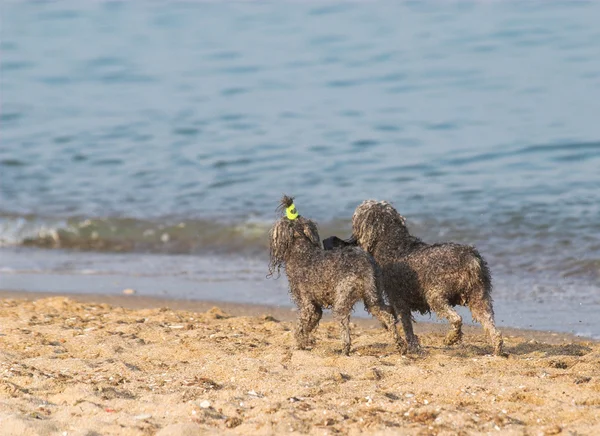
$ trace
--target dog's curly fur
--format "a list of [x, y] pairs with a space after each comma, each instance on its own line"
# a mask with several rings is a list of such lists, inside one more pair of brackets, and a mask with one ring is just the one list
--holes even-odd
[[[344, 354], [349, 354], [351, 344], [349, 324], [350, 314], [355, 303], [362, 300], [367, 311], [376, 317], [388, 329], [401, 352], [405, 352], [407, 347], [406, 342], [398, 335], [392, 310], [384, 301], [381, 273], [373, 257], [357, 246], [333, 251], [322, 250], [316, 223], [301, 216], [291, 220], [283, 216], [274, 223], [270, 231], [270, 253], [269, 276], [279, 273], [283, 265], [289, 282], [291, 296], [299, 310], [299, 320], [295, 335], [298, 348], [303, 349], [310, 345], [310, 334], [317, 326], [321, 318], [323, 308], [331, 308], [335, 319], [340, 323]], [[282, 210], [291, 205], [294, 199], [284, 196], [279, 209]]]
[[373, 255], [382, 270], [385, 290], [394, 309], [400, 317], [407, 340], [411, 349], [417, 349], [419, 345], [418, 340], [413, 331], [411, 311], [418, 311], [423, 314], [433, 311], [439, 316], [447, 319], [451, 323], [452, 327], [444, 342], [449, 346], [460, 341], [462, 337], [462, 318], [452, 307], [459, 305], [469, 307], [474, 320], [479, 321], [491, 339], [495, 354], [499, 355], [503, 353], [503, 342], [501, 334], [495, 326], [491, 294], [492, 287], [491, 274], [485, 260], [474, 247], [452, 243], [428, 244], [409, 233], [404, 219], [390, 203], [384, 201], [366, 200], [357, 207], [352, 218], [353, 235], [348, 244], [356, 243], [368, 252]]

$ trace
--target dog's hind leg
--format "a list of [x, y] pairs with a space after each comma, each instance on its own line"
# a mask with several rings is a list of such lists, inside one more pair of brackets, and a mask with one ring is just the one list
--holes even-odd
[[349, 356], [351, 341], [349, 324], [350, 314], [354, 305], [360, 298], [360, 292], [358, 292], [360, 286], [355, 277], [350, 277], [338, 283], [335, 289], [336, 298], [332, 307], [332, 312], [335, 320], [340, 323], [341, 333], [341, 338], [343, 346], [342, 353]]
[[418, 338], [414, 333], [413, 326], [412, 316], [409, 307], [405, 304], [401, 304], [394, 302], [394, 307], [400, 318], [408, 345], [409, 352], [416, 352], [419, 350], [420, 346]]
[[368, 294], [364, 298], [365, 307], [369, 313], [377, 318], [391, 334], [394, 343], [402, 354], [406, 352], [408, 348], [406, 341], [398, 335], [397, 329], [395, 324], [396, 319], [392, 308], [386, 305], [379, 299], [375, 296]]
[[494, 354], [499, 356], [503, 355], [503, 341], [501, 333], [498, 330], [495, 325], [494, 318], [494, 314], [490, 298], [481, 297], [473, 298], [469, 303], [469, 305], [473, 319], [481, 323], [484, 329], [490, 338], [494, 349]]
[[462, 340], [462, 318], [448, 302], [444, 301], [437, 301], [434, 303], [430, 303], [430, 307], [435, 311], [438, 316], [445, 318], [450, 322], [451, 328], [444, 341], [445, 345], [454, 345]]
[[304, 349], [310, 345], [309, 335], [316, 327], [321, 319], [322, 313], [321, 307], [309, 301], [304, 301], [299, 304], [300, 309], [300, 313], [298, 321], [298, 324], [295, 335], [298, 349]]

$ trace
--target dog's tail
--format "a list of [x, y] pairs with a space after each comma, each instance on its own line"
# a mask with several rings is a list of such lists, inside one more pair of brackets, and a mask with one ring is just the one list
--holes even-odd
[[481, 301], [491, 305], [492, 279], [490, 270], [486, 261], [476, 249], [472, 247], [466, 266], [466, 283], [463, 284], [465, 291], [466, 302], [472, 303], [476, 301]]
[[476, 274], [482, 286], [491, 294], [492, 288], [492, 282], [491, 273], [487, 263], [478, 251], [477, 249], [473, 249], [473, 259], [471, 263], [471, 270], [474, 275]]

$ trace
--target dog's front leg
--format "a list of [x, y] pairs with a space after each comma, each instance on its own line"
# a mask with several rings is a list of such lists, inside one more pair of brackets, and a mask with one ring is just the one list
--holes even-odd
[[347, 356], [349, 355], [351, 346], [350, 325], [350, 313], [334, 313], [334, 318], [340, 323], [342, 346], [342, 353]]
[[298, 349], [305, 349], [311, 345], [310, 334], [317, 326], [322, 316], [322, 310], [320, 307], [309, 301], [304, 300], [300, 302], [299, 307], [300, 312], [296, 331], [295, 335]]

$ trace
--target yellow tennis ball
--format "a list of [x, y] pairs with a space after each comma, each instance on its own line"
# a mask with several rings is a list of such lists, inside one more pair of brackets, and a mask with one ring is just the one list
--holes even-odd
[[294, 204], [293, 203], [288, 207], [286, 209], [286, 215], [289, 220], [295, 220], [298, 216], [299, 215]]

